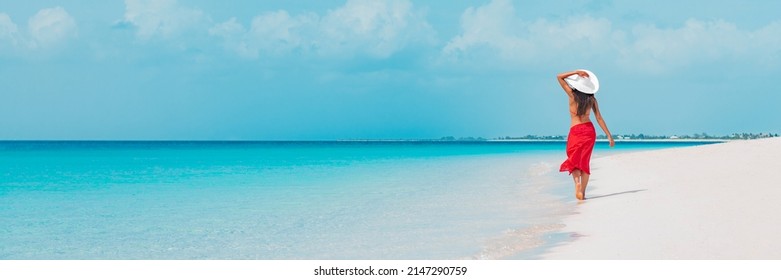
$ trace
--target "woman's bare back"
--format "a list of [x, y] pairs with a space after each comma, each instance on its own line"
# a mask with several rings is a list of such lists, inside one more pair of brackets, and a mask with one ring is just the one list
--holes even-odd
[[578, 116], [577, 113], [578, 105], [574, 99], [570, 97], [569, 102], [569, 109], [571, 120], [571, 127], [579, 124], [584, 123], [591, 122], [590, 119], [590, 111], [593, 109], [588, 107], [584, 115]]

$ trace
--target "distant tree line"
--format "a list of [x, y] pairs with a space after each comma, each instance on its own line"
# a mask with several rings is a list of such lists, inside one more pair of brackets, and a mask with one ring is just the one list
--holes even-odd
[[457, 138], [453, 136], [446, 136], [439, 139], [437, 140], [442, 141], [484, 141], [488, 140], [482, 137], [461, 137]]
[[[767, 133], [734, 133], [729, 135], [717, 136], [708, 134], [704, 132], [702, 133], [696, 133], [692, 135], [660, 135], [636, 134], [625, 134], [621, 135], [619, 134], [613, 135], [614, 139], [621, 140], [629, 140], [633, 139], [640, 140], [651, 140], [674, 139], [701, 139], [705, 140], [710, 139], [732, 140], [747, 139], [754, 139], [774, 137], [779, 137], [779, 134]], [[526, 136], [514, 137], [509, 136], [494, 138], [494, 140], [563, 140], [567, 138], [564, 136], [549, 136], [527, 135]], [[606, 135], [598, 135], [597, 139], [606, 139]]]
[[[729, 140], [748, 139], [754, 139], [774, 137], [778, 137], [778, 134], [768, 133], [735, 133], [728, 135], [717, 136], [715, 135], [710, 135], [704, 132], [702, 133], [696, 133], [692, 135], [670, 135], [672, 136], [662, 135], [628, 134], [620, 135], [614, 135], [614, 139], [638, 139], [642, 140], [663, 139], [701, 139], [705, 140], [710, 139]], [[606, 136], [602, 135], [598, 138], [602, 139], [606, 138]]]
[[[650, 140], [677, 139], [728, 140], [755, 139], [775, 137], [779, 137], [779, 134], [767, 133], [735, 133], [723, 136], [716, 136], [705, 133], [696, 133], [692, 135], [650, 135], [649, 134], [619, 134], [613, 135], [614, 139], [619, 140]], [[525, 136], [507, 136], [488, 139], [481, 137], [461, 137], [447, 136], [436, 139], [388, 139], [385, 141], [449, 141], [464, 142], [477, 141], [500, 140], [547, 140], [552, 141], [561, 140], [565, 140], [567, 136], [557, 135], [559, 136], [545, 135], [527, 135]], [[351, 139], [355, 141], [376, 141], [376, 139]], [[598, 135], [596, 139], [606, 139], [606, 135]]]
[[495, 138], [495, 140], [564, 140], [566, 136], [547, 136], [529, 135], [525, 135], [527, 136], [515, 137], [507, 136], [503, 137]]

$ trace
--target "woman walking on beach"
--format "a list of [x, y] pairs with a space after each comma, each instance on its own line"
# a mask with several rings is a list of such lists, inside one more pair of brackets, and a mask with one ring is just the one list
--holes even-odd
[[600, 86], [594, 74], [586, 70], [577, 70], [558, 74], [557, 78], [562, 88], [567, 94], [569, 98], [569, 111], [571, 119], [571, 126], [567, 140], [566, 153], [568, 158], [561, 165], [560, 172], [568, 171], [572, 175], [575, 185], [575, 195], [578, 200], [584, 200], [586, 189], [590, 175], [590, 160], [596, 138], [596, 133], [588, 112], [593, 110], [598, 123], [607, 136], [610, 143], [610, 147], [614, 147], [614, 140], [600, 112], [597, 100], [594, 95]]

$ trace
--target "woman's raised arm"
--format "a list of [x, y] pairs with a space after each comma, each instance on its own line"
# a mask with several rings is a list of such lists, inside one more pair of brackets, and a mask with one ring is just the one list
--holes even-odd
[[588, 75], [585, 71], [578, 70], [574, 71], [564, 72], [557, 75], [557, 80], [559, 81], [560, 85], [565, 92], [571, 97], [573, 96], [572, 90], [571, 89], [564, 79], [572, 75], [577, 74], [583, 77], [588, 77]]

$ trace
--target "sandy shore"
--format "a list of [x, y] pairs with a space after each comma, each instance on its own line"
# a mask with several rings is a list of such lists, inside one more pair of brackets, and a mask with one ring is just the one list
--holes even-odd
[[616, 155], [593, 160], [592, 177], [587, 194], [588, 200], [577, 205], [576, 214], [566, 218], [564, 232], [571, 234], [574, 240], [553, 248], [542, 256], [547, 259], [781, 259], [781, 138], [772, 138]]

